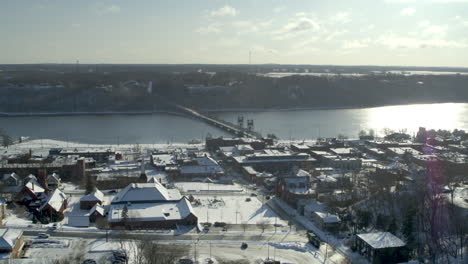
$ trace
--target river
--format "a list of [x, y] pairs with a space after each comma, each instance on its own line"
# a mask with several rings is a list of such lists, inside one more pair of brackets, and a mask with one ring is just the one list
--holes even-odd
[[[210, 112], [210, 114], [222, 119], [235, 123], [240, 114], [246, 119], [254, 119], [254, 130], [263, 134], [272, 133], [282, 139], [293, 140], [311, 139], [319, 137], [335, 137], [340, 134], [350, 137], [356, 137], [361, 129], [372, 129], [377, 133], [382, 133], [384, 128], [395, 130], [405, 129], [411, 134], [417, 131], [419, 125], [429, 128], [454, 130], [455, 128], [468, 130], [468, 103], [449, 103], [445, 104], [425, 104], [390, 106], [371, 108], [349, 109], [313, 110], [263, 111]], [[27, 136], [34, 138], [45, 138], [94, 144], [141, 143], [187, 142], [193, 139], [202, 139], [209, 133], [214, 136], [229, 136], [224, 132], [199, 121], [168, 114], [152, 114], [130, 115], [117, 114], [113, 115], [42, 116], [0, 117], [0, 127], [14, 137]]]

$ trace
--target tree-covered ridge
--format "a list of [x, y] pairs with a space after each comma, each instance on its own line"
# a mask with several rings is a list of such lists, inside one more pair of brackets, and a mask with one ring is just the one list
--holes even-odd
[[20, 72], [0, 72], [0, 112], [39, 112], [120, 111], [144, 111], [167, 110], [166, 102], [171, 101], [200, 109], [239, 109], [243, 108], [256, 109], [324, 107], [358, 107], [400, 104], [450, 102], [468, 102], [468, 75], [455, 74], [451, 75], [418, 75], [386, 74], [371, 74], [359, 76], [308, 76], [296, 75], [280, 78], [271, 78], [243, 72], [228, 72], [210, 73], [192, 72], [179, 73], [147, 72], [71, 73], [30, 71]]

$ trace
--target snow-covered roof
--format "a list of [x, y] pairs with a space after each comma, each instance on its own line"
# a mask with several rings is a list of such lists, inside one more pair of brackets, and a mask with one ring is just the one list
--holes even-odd
[[31, 178], [25, 185], [25, 187], [32, 191], [34, 193], [43, 193], [45, 190], [37, 181], [35, 178]]
[[52, 180], [59, 181], [60, 179], [60, 175], [59, 175], [55, 173], [51, 174], [47, 176], [47, 181]]
[[176, 189], [167, 189], [157, 181], [152, 183], [134, 183], [130, 184], [119, 192], [112, 201], [112, 204], [120, 203], [135, 202], [146, 202], [153, 201], [151, 202], [165, 201], [169, 201], [180, 200], [181, 198], [180, 192]]
[[199, 164], [197, 165], [180, 166], [180, 173], [183, 174], [196, 174], [215, 173], [222, 173], [224, 172], [222, 168], [215, 160], [210, 157], [198, 157], [193, 159]]
[[96, 188], [93, 192], [89, 193], [89, 194], [82, 197], [81, 196], [80, 202], [83, 201], [100, 201], [100, 202], [104, 201], [104, 195], [101, 191]]
[[360, 238], [374, 249], [387, 248], [401, 247], [405, 246], [405, 242], [404, 242], [400, 239], [392, 234], [388, 232], [376, 232], [374, 233], [358, 234], [357, 236]]
[[16, 243], [17, 239], [22, 235], [23, 231], [16, 229], [5, 228], [1, 228], [0, 231], [0, 249], [4, 250], [8, 250], [13, 248]]
[[190, 213], [194, 214], [193, 209], [189, 201], [185, 197], [177, 201], [166, 202], [160, 203], [147, 203], [125, 204], [112, 204], [109, 211], [108, 218], [108, 222], [118, 222], [122, 220], [122, 211], [125, 206], [127, 206], [128, 212], [128, 216], [133, 222], [150, 221], [155, 221], [178, 220], [186, 218]]
[[47, 205], [49, 205], [55, 210], [59, 212], [63, 204], [67, 199], [67, 196], [62, 192], [58, 189], [55, 189], [53, 193], [50, 195], [49, 196], [47, 200], [39, 209], [41, 210]]
[[88, 227], [89, 225], [89, 216], [87, 215], [84, 216], [82, 215], [78, 216], [69, 216], [67, 217], [68, 221], [67, 223], [69, 226], [76, 227]]
[[103, 216], [104, 214], [104, 209], [101, 205], [97, 204], [96, 204], [90, 209], [89, 213], [90, 215], [94, 213], [95, 212], [96, 212]]
[[336, 223], [340, 222], [340, 218], [336, 215], [316, 211], [315, 214], [322, 219], [324, 223]]
[[299, 169], [295, 174], [295, 176], [300, 177], [312, 176], [309, 174], [311, 173], [309, 173], [306, 171], [302, 169]]
[[255, 169], [250, 166], [243, 166], [243, 169], [249, 174], [256, 174], [257, 172]]
[[241, 145], [236, 145], [236, 149], [239, 151], [252, 151], [254, 150], [251, 145], [245, 144], [239, 144]]
[[13, 172], [14, 173], [4, 174], [3, 176], [3, 180], [5, 180], [11, 177], [11, 178], [15, 178], [13, 179], [18, 180], [18, 176], [17, 174]]

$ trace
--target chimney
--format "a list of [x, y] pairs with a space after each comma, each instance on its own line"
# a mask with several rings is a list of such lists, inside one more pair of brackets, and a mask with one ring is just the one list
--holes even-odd
[[40, 168], [38, 171], [37, 176], [38, 182], [45, 190], [45, 194], [48, 194], [48, 188], [46, 178], [47, 180], [47, 173], [45, 168]]

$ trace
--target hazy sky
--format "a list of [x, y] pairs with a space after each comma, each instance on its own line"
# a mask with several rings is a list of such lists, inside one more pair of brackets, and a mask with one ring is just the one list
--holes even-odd
[[249, 63], [249, 49], [252, 53], [252, 63], [375, 65], [456, 66], [468, 67], [468, 0], [277, 0], [103, 0], [99, 1], [83, 0], [75, 1], [53, 0], [6, 0], [0, 2], [0, 63], [30, 63], [45, 62], [72, 63], [78, 60], [82, 63]]

